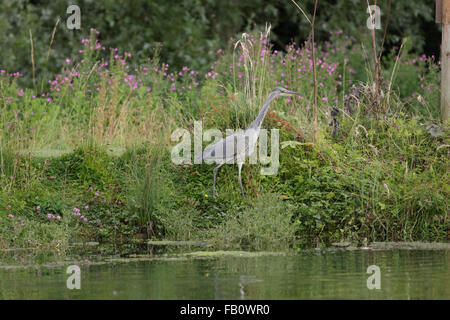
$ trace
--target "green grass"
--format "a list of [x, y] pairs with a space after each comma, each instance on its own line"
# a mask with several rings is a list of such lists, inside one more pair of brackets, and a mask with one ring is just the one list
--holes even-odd
[[[362, 244], [374, 241], [446, 241], [449, 230], [449, 126], [439, 122], [438, 65], [430, 59], [412, 57], [406, 53], [398, 64], [391, 92], [386, 91], [381, 101], [385, 111], [373, 107], [370, 76], [364, 73], [367, 64], [359, 45], [334, 35], [326, 55], [319, 54], [323, 67], [318, 68], [319, 94], [317, 140], [312, 148], [307, 147], [313, 139], [312, 88], [307, 52], [302, 48], [291, 48], [284, 54], [272, 55], [271, 49], [257, 37], [244, 39], [235, 49], [224, 53], [215, 63], [210, 75], [200, 76], [188, 68], [172, 74], [158, 61], [147, 61], [136, 74], [127, 69], [126, 59], [86, 50], [77, 62], [66, 67], [52, 86], [51, 96], [39, 97], [31, 88], [21, 92], [13, 78], [0, 76], [0, 242], [2, 247], [66, 247], [70, 242], [91, 241], [119, 244], [145, 238], [176, 241], [210, 241], [216, 249], [280, 250], [347, 240]], [[261, 165], [244, 165], [243, 180], [247, 197], [242, 199], [237, 179], [237, 166], [227, 165], [220, 169], [217, 182], [218, 198], [211, 195], [213, 165], [174, 165], [170, 159], [170, 152], [175, 143], [169, 139], [176, 127], [192, 131], [194, 121], [202, 119], [204, 130], [213, 127], [221, 130], [246, 127], [253, 119], [268, 93], [279, 84], [303, 93], [299, 100], [276, 99], [270, 109], [283, 121], [304, 134], [306, 143], [292, 129], [280, 128], [280, 168], [276, 176], [260, 176]], [[336, 138], [330, 137], [329, 112], [332, 106], [340, 108], [340, 129]], [[428, 123], [437, 123], [444, 133], [434, 138], [425, 130]], [[395, 62], [389, 60], [384, 63], [385, 78], [389, 79]], [[276, 128], [269, 114], [263, 126], [268, 129]], [[74, 215], [74, 208], [78, 208], [87, 222]], [[62, 220], [47, 219], [48, 214], [60, 216]], [[343, 63], [348, 54], [354, 58]]]

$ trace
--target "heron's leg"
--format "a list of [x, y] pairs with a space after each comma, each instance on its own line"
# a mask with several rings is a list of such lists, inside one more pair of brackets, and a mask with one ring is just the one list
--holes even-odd
[[238, 178], [242, 194], [243, 197], [245, 197], [245, 196], [242, 183], [241, 175], [241, 171], [243, 163], [238, 163]]
[[218, 169], [225, 163], [223, 163], [219, 164], [216, 168], [215, 166], [213, 173], [214, 171], [213, 180], [213, 189], [212, 191], [214, 196], [217, 196], [218, 195], [215, 188], [216, 178], [217, 173]]

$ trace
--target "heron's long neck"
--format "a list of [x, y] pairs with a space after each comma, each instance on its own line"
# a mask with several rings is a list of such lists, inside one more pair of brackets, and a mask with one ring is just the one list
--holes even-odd
[[249, 128], [259, 129], [260, 128], [268, 110], [270, 105], [270, 102], [275, 98], [276, 94], [272, 93], [271, 93], [268, 98], [266, 102], [261, 109], [258, 115], [255, 119], [250, 125]]

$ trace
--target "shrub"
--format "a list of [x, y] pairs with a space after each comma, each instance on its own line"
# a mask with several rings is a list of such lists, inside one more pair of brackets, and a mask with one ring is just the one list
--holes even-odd
[[226, 249], [232, 249], [236, 248], [256, 250], [265, 250], [286, 249], [290, 247], [294, 244], [295, 236], [295, 231], [293, 221], [293, 207], [281, 199], [278, 195], [270, 193], [263, 193], [255, 200], [254, 204], [242, 212], [237, 214], [232, 212], [228, 213], [227, 219], [220, 225], [212, 231], [210, 236], [214, 239], [215, 248]]

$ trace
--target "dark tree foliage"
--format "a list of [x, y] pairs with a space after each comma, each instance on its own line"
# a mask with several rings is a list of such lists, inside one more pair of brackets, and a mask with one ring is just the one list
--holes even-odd
[[[77, 51], [81, 39], [87, 36], [91, 27], [100, 31], [100, 39], [103, 44], [133, 53], [137, 61], [153, 56], [161, 44], [160, 58], [174, 68], [180, 68], [185, 65], [200, 70], [206, 70], [213, 59], [217, 49], [226, 47], [231, 37], [238, 37], [241, 32], [263, 29], [266, 23], [272, 24], [271, 38], [278, 50], [294, 40], [298, 44], [308, 38], [309, 24], [289, 0], [229, 0], [225, 1], [207, 0], [80, 0], [75, 3], [81, 8], [81, 30], [68, 30], [66, 23], [68, 16], [66, 9], [74, 1], [64, 0], [2, 0], [0, 4], [0, 68], [12, 72], [18, 71], [24, 74], [22, 82], [27, 85], [31, 85], [30, 29], [33, 37], [35, 66], [37, 77], [47, 79], [49, 74], [60, 71], [66, 58], [70, 58]], [[392, 4], [386, 50], [399, 45], [404, 37], [410, 37], [411, 51], [438, 55], [440, 32], [434, 21], [434, 1], [394, 0]], [[327, 40], [329, 30], [339, 30], [358, 39], [368, 35], [366, 21], [368, 17], [365, 0], [338, 1], [334, 0], [319, 0], [316, 27], [316, 38], [318, 42]], [[61, 19], [56, 32], [49, 59], [47, 55], [54, 26], [59, 17]], [[312, 11], [314, 0], [297, 0], [308, 13]], [[384, 14], [387, 6], [387, 0], [378, 1]], [[382, 30], [376, 34], [381, 38]]]

